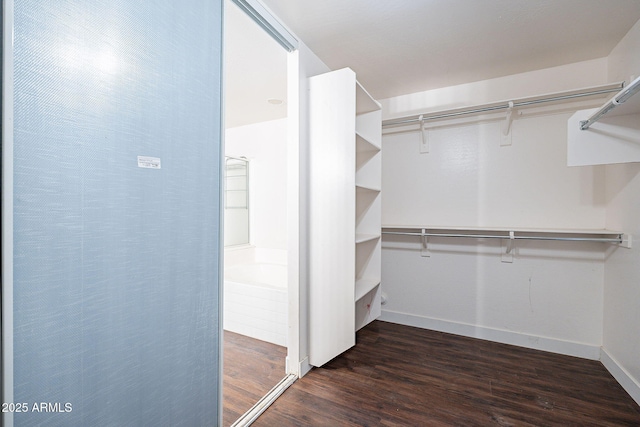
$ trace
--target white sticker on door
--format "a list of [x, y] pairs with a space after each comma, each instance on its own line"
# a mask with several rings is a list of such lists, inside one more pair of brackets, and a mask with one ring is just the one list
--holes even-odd
[[143, 168], [161, 169], [161, 160], [160, 158], [144, 156], [137, 156], [138, 166], [138, 167]]

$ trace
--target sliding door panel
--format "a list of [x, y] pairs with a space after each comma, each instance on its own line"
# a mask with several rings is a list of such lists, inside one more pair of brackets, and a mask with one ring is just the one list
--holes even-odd
[[219, 418], [219, 337], [220, 157], [221, 1], [148, 2], [113, 0], [108, 2], [23, 0], [15, 2], [13, 166], [14, 170], [13, 259], [13, 348], [5, 348], [13, 359], [13, 401], [28, 403], [28, 413], [13, 413], [13, 425], [81, 426], [128, 425], [171, 426], [216, 425]]

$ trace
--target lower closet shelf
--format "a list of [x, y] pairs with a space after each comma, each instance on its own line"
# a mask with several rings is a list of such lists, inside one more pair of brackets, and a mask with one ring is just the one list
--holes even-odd
[[369, 277], [371, 278], [361, 278], [356, 280], [355, 289], [355, 300], [357, 301], [364, 297], [368, 293], [381, 283], [380, 278]]

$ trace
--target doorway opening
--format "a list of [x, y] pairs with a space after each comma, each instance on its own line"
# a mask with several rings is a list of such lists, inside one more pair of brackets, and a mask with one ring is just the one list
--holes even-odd
[[225, 95], [224, 232], [225, 237], [223, 295], [223, 426], [243, 425], [256, 406], [263, 406], [263, 398], [290, 381], [286, 358], [290, 351], [290, 322], [299, 322], [290, 316], [288, 260], [288, 251], [293, 239], [289, 237], [288, 209], [291, 202], [288, 168], [288, 121], [287, 72], [288, 52], [238, 6], [230, 0], [225, 0], [224, 45]]

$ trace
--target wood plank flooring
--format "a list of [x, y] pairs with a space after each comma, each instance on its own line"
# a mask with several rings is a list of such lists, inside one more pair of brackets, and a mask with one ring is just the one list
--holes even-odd
[[640, 408], [606, 370], [600, 362], [587, 360], [383, 322], [375, 321], [357, 333], [357, 345], [321, 368], [316, 368], [289, 388], [252, 426], [258, 427], [289, 426], [537, 426], [640, 426]]
[[248, 410], [285, 376], [285, 360], [287, 352], [286, 348], [224, 330], [223, 345], [224, 349], [223, 372], [223, 426], [229, 426]]

